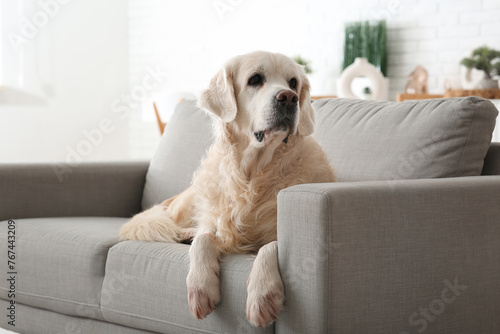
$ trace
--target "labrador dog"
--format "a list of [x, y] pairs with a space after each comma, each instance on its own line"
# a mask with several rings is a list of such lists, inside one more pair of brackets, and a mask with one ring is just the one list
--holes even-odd
[[209, 87], [200, 95], [199, 106], [207, 110], [213, 118], [215, 140], [194, 176], [190, 187], [183, 192], [135, 216], [123, 226], [120, 232], [122, 240], [181, 242], [193, 238], [189, 252], [190, 268], [187, 278], [188, 301], [191, 313], [199, 320], [214, 311], [220, 299], [219, 258], [224, 253], [257, 253], [247, 284], [247, 320], [255, 326], [266, 326], [275, 320], [282, 308], [284, 300], [284, 290], [278, 267], [277, 238], [277, 196], [279, 191], [290, 186], [307, 183], [334, 182], [335, 178], [326, 156], [318, 143], [310, 136], [314, 129], [315, 115], [310, 101], [309, 82], [301, 66], [284, 55], [266, 52], [254, 52], [233, 58], [212, 78]]

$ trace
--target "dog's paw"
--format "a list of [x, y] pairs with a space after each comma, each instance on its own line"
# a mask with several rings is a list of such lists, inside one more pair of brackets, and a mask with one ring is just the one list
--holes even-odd
[[193, 315], [196, 319], [200, 320], [204, 318], [216, 309], [216, 303], [218, 302], [218, 298], [207, 290], [202, 290], [194, 288], [188, 288], [188, 298], [190, 310]]
[[182, 229], [178, 236], [180, 240], [180, 242], [187, 244], [191, 244], [197, 232], [197, 228], [184, 228], [186, 229]]
[[278, 315], [283, 308], [284, 296], [284, 291], [281, 279], [269, 279], [265, 280], [250, 276], [247, 284], [248, 298], [247, 296], [246, 316], [248, 321], [255, 326], [264, 327], [272, 323], [276, 320]]
[[194, 317], [199, 320], [204, 318], [215, 310], [216, 306], [220, 300], [220, 292], [219, 269], [214, 269], [204, 265], [203, 268], [193, 269], [190, 270], [187, 278], [188, 300], [190, 310]]

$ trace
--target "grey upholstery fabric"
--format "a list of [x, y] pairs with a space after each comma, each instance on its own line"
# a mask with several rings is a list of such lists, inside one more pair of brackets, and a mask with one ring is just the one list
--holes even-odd
[[[102, 319], [100, 307], [101, 289], [103, 283], [105, 264], [109, 248], [118, 242], [118, 230], [127, 219], [118, 218], [70, 217], [72, 218], [53, 218], [23, 219], [15, 220], [16, 226], [16, 244], [15, 242], [17, 280], [16, 289], [16, 302], [65, 314], [98, 319]], [[7, 259], [7, 222], [0, 222], [0, 244]], [[1, 298], [7, 298], [8, 283], [5, 278], [0, 281]], [[0, 261], [0, 269], [2, 273], [8, 273], [7, 261]]]
[[482, 175], [500, 175], [500, 143], [491, 143], [484, 161], [483, 172], [482, 170]]
[[[206, 149], [211, 143], [210, 118], [191, 101], [179, 105], [148, 171], [148, 163], [103, 163], [81, 164], [62, 176], [52, 165], [0, 165], [0, 220], [14, 218], [17, 224], [17, 293], [19, 330], [23, 333], [141, 333], [140, 329], [165, 333], [416, 333], [500, 333], [500, 291], [497, 286], [500, 279], [500, 223], [500, 176], [460, 177], [450, 179], [356, 182], [296, 186], [282, 191], [278, 199], [278, 234], [280, 271], [285, 284], [286, 304], [275, 325], [265, 328], [253, 328], [245, 319], [246, 283], [254, 257], [245, 255], [224, 256], [221, 265], [221, 302], [207, 319], [198, 322], [189, 314], [185, 279], [188, 272], [188, 246], [180, 244], [134, 242], [118, 242], [118, 231], [127, 218], [96, 218], [92, 217], [17, 219], [23, 217], [104, 216], [127, 217], [141, 209], [141, 194], [144, 189], [143, 208], [148, 207], [186, 189]], [[496, 113], [486, 101], [475, 98], [379, 104], [348, 100], [318, 101], [318, 137], [327, 151], [341, 180], [355, 180], [474, 175], [480, 172], [486, 150], [482, 145], [490, 137], [492, 125], [489, 121]], [[499, 145], [491, 145], [482, 174], [499, 174]], [[4, 220], [0, 225], [0, 247], [6, 260], [7, 241], [6, 224]], [[0, 280], [0, 307], [5, 309], [7, 280]], [[0, 261], [0, 272], [7, 273], [7, 261]], [[0, 326], [8, 328], [3, 315]]]
[[359, 181], [474, 176], [480, 175], [484, 159], [490, 143], [498, 111], [490, 101], [475, 97], [462, 98], [440, 99], [400, 102], [378, 102], [349, 99], [327, 99], [315, 101], [314, 106], [317, 111], [317, 127], [314, 135], [325, 149], [340, 181]]
[[[126, 241], [118, 244], [111, 248], [106, 266], [106, 277], [104, 281], [102, 293], [102, 310], [104, 318], [108, 321], [127, 326], [166, 333], [274, 333], [274, 326], [263, 328], [254, 328], [246, 320], [246, 283], [255, 257], [248, 255], [235, 255], [223, 256], [221, 263], [221, 301], [214, 312], [201, 321], [196, 320], [190, 313], [187, 301], [186, 277], [189, 269], [189, 246], [180, 244], [138, 242]], [[107, 274], [115, 272], [115, 276]]]
[[[12, 327], [7, 322], [8, 319], [4, 316], [0, 317], [0, 327], [23, 334], [115, 334], [153, 334], [152, 332], [135, 329], [97, 320], [86, 318], [65, 315], [58, 313], [28, 306], [20, 304], [16, 304], [16, 326]], [[0, 307], [3, 311], [9, 306], [8, 301], [0, 300]]]
[[286, 306], [275, 326], [277, 333], [413, 333], [500, 333], [500, 291], [497, 286], [500, 281], [500, 223], [500, 176], [482, 176], [442, 179], [337, 183], [294, 186], [279, 193], [278, 200], [278, 237], [280, 270], [285, 284]]
[[57, 164], [0, 164], [0, 220], [20, 218], [76, 216], [106, 216], [125, 217], [130, 216], [140, 211], [141, 198], [148, 166], [148, 162], [99, 162], [94, 163], [83, 163], [69, 170], [63, 174], [55, 172], [62, 167]]
[[189, 186], [193, 175], [206, 151], [213, 141], [212, 134], [212, 120], [206, 112], [196, 106], [196, 101], [187, 100], [178, 104], [174, 113], [167, 125], [158, 147], [149, 167], [142, 202], [142, 208], [146, 209], [171, 197], [181, 192]]

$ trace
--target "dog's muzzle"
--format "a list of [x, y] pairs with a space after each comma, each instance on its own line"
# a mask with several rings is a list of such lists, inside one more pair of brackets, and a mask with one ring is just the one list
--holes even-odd
[[[274, 112], [269, 121], [269, 126], [264, 130], [254, 132], [254, 135], [258, 142], [262, 142], [267, 134], [273, 131], [286, 131], [293, 132], [298, 111], [298, 97], [296, 93], [290, 90], [281, 90], [276, 95], [272, 104], [272, 108]], [[290, 132], [282, 142], [287, 143], [289, 138]]]
[[273, 104], [274, 114], [271, 120], [271, 123], [276, 130], [292, 131], [293, 133], [298, 110], [298, 97], [296, 93], [290, 90], [281, 90], [276, 96]]

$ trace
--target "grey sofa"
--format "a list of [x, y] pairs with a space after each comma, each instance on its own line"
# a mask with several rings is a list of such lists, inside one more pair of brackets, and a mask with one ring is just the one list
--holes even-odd
[[[188, 311], [185, 281], [188, 271], [188, 245], [126, 241], [118, 242], [118, 229], [130, 216], [183, 190], [212, 139], [208, 116], [191, 101], [181, 103], [167, 126], [156, 155], [151, 162], [89, 163], [78, 165], [44, 164], [12, 164], [0, 166], [0, 247], [2, 252], [0, 290], [0, 327], [23, 333], [439, 333], [500, 333], [500, 144], [489, 144], [498, 110], [488, 101], [477, 98], [458, 98], [396, 103], [380, 103], [346, 99], [321, 100], [316, 102], [317, 124], [315, 135], [327, 152], [340, 182], [329, 184], [306, 184], [283, 190], [278, 197], [278, 228], [279, 264], [286, 295], [285, 308], [274, 325], [264, 328], [252, 328], [245, 319], [246, 282], [253, 260], [251, 255], [224, 256], [221, 266], [221, 301], [216, 311], [203, 320], [197, 322]], [[14, 318], [15, 327], [8, 324]]]

